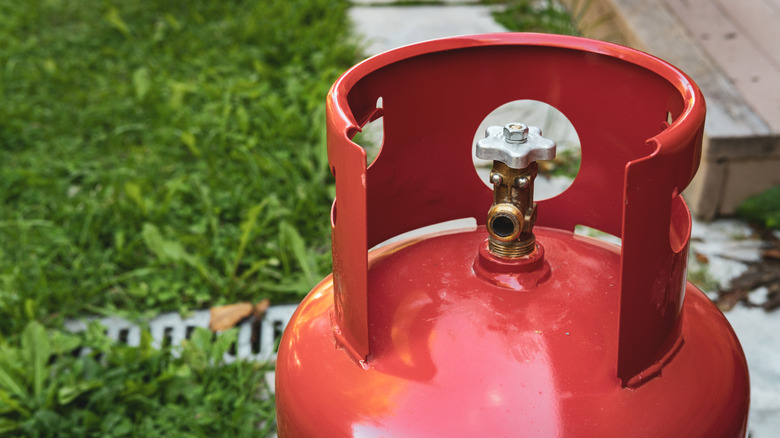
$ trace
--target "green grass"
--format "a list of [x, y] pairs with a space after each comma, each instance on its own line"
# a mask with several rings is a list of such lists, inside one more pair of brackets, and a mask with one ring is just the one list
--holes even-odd
[[[491, 1], [487, 3], [504, 3], [504, 8], [498, 10], [492, 14], [496, 21], [510, 31], [551, 33], [569, 35], [581, 35], [578, 26], [578, 18], [572, 16], [569, 11], [552, 0], [543, 0], [539, 1], [529, 0], [508, 0], [504, 1]], [[587, 8], [587, 4], [584, 8], [577, 8], [581, 13]]]
[[0, 3], [0, 322], [0, 333], [17, 333], [28, 319], [22, 309], [31, 307], [34, 318], [48, 322], [90, 311], [187, 310], [215, 303], [270, 298], [275, 302], [298, 300], [330, 268], [328, 212], [334, 184], [327, 167], [324, 134], [324, 96], [335, 78], [358, 59], [355, 47], [349, 43], [346, 3], [318, 0], [140, 2], [52, 0]]
[[[94, 313], [135, 317], [167, 310], [185, 311], [221, 303], [268, 298], [274, 303], [299, 300], [330, 268], [328, 213], [335, 189], [326, 160], [324, 101], [326, 92], [336, 77], [359, 59], [346, 14], [347, 2], [333, 0], [173, 0], [162, 2], [95, 0], [34, 0], [0, 3], [0, 432], [5, 436], [260, 436], [273, 430], [274, 409], [262, 379], [269, 364], [222, 363], [222, 354], [236, 338], [232, 331], [213, 341], [209, 332], [199, 331], [173, 354], [152, 348], [146, 332], [139, 348], [112, 344], [97, 324], [82, 334], [68, 334], [57, 327], [65, 318]], [[74, 357], [72, 350], [87, 347], [93, 351], [85, 357]]]
[[[324, 98], [336, 77], [359, 59], [350, 34], [345, 1], [318, 0], [192, 1], [30, 0], [0, 3], [0, 430], [4, 436], [260, 436], [273, 428], [273, 398], [263, 397], [263, 375], [270, 365], [246, 363], [222, 364], [219, 351], [235, 337], [212, 343], [210, 333], [198, 333], [175, 357], [144, 344], [140, 347], [112, 346], [95, 325], [88, 334], [72, 336], [57, 328], [64, 318], [91, 313], [137, 315], [168, 310], [184, 311], [220, 303], [269, 298], [275, 303], [299, 300], [330, 268], [328, 212], [335, 190], [326, 160]], [[94, 348], [89, 356], [75, 359], [68, 351], [83, 346]]]
[[742, 218], [761, 225], [767, 228], [776, 229], [780, 229], [780, 186], [775, 186], [744, 201], [737, 209], [737, 215]]
[[[0, 342], [0, 435], [5, 436], [43, 437], [119, 437], [264, 436], [274, 428], [274, 407], [263, 377], [270, 365], [243, 363], [225, 364], [222, 358], [236, 338], [237, 332], [233, 329], [221, 335], [214, 342], [209, 330], [199, 329], [178, 350], [180, 354], [177, 358], [166, 348], [159, 350], [153, 347], [149, 333], [143, 331], [139, 347], [114, 346], [96, 323], [85, 332], [77, 335], [47, 330], [34, 321], [26, 326], [19, 342]], [[78, 347], [92, 347], [91, 353], [81, 358], [74, 358], [68, 351]]]

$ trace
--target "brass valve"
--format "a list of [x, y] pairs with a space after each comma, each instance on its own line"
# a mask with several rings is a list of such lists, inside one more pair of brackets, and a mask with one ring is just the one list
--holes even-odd
[[494, 201], [488, 213], [487, 228], [489, 234], [488, 245], [491, 253], [501, 258], [517, 258], [529, 255], [535, 250], [535, 237], [532, 231], [536, 218], [536, 204], [533, 200], [533, 189], [538, 167], [535, 161], [555, 158], [556, 145], [554, 141], [542, 137], [540, 128], [517, 123], [510, 123], [503, 127], [493, 126], [487, 129], [486, 138], [477, 142], [477, 157], [484, 159], [493, 159], [493, 166], [489, 179], [494, 188]]

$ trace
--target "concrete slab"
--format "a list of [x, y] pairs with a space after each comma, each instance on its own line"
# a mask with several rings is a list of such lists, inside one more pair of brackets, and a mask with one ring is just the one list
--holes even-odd
[[[405, 5], [403, 0], [352, 0], [351, 3], [358, 6], [397, 6], [401, 7], [412, 6], [407, 2]], [[430, 6], [435, 5], [453, 5], [476, 4], [480, 4], [482, 0], [427, 0], [419, 2], [422, 5], [426, 5]]]
[[350, 13], [356, 31], [368, 44], [365, 48], [366, 55], [374, 55], [390, 49], [422, 41], [439, 38], [470, 34], [501, 32], [506, 30], [493, 20], [490, 7], [481, 5], [459, 5], [455, 6], [359, 6], [351, 8]]
[[[85, 331], [90, 320], [96, 320], [106, 327], [108, 337], [116, 342], [123, 343], [130, 346], [139, 346], [141, 327], [148, 326], [155, 349], [167, 344], [177, 346], [190, 337], [194, 328], [209, 328], [210, 310], [199, 310], [185, 317], [176, 312], [162, 313], [151, 319], [144, 321], [131, 321], [118, 317], [92, 318], [65, 321], [64, 327], [73, 332]], [[231, 363], [237, 360], [250, 360], [266, 362], [276, 360], [276, 338], [281, 335], [297, 306], [296, 304], [282, 304], [269, 307], [259, 322], [253, 317], [248, 318], [238, 325], [238, 336], [235, 353], [227, 352], [224, 357], [225, 363]], [[177, 357], [180, 353], [178, 349], [173, 349], [172, 354]], [[89, 354], [88, 350], [84, 349], [78, 353], [82, 355]]]

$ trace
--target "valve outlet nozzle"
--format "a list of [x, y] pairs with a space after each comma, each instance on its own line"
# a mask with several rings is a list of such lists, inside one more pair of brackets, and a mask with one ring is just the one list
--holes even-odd
[[536, 250], [535, 238], [532, 229], [536, 219], [536, 204], [533, 200], [534, 181], [539, 169], [535, 160], [546, 160], [555, 158], [556, 146], [554, 141], [543, 137], [540, 128], [513, 121], [503, 127], [493, 125], [486, 130], [486, 138], [477, 142], [476, 153], [478, 158], [494, 160], [489, 179], [494, 188], [494, 201], [488, 213], [487, 224], [489, 235], [488, 241], [490, 252], [499, 257], [508, 258], [517, 258], [527, 256]]

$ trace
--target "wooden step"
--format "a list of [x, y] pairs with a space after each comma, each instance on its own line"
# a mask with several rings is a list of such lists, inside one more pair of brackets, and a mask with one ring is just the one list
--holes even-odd
[[576, 16], [581, 16], [581, 27], [586, 36], [633, 47], [656, 56], [682, 69], [698, 84], [705, 96], [708, 108], [702, 161], [698, 174], [684, 195], [695, 216], [706, 219], [733, 214], [742, 200], [780, 183], [780, 25], [780, 0], [590, 0], [562, 0]]

